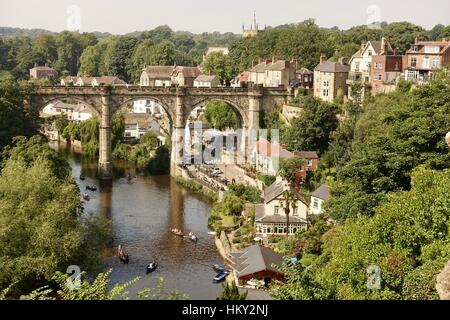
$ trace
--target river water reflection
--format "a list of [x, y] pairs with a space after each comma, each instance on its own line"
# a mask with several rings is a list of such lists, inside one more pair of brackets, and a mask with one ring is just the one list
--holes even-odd
[[[130, 256], [130, 264], [126, 265], [120, 263], [112, 249], [110, 256], [105, 258], [105, 270], [113, 269], [111, 278], [112, 284], [119, 282], [124, 283], [139, 276], [143, 277], [129, 290], [132, 296], [143, 288], [155, 288], [158, 277], [164, 277], [166, 291], [174, 289], [189, 295], [189, 299], [214, 299], [221, 293], [221, 286], [212, 283], [213, 272], [211, 266], [216, 263], [224, 264], [215, 246], [213, 236], [208, 235], [207, 221], [212, 205], [206, 200], [178, 186], [170, 176], [152, 177], [136, 175], [135, 169], [131, 164], [118, 162], [114, 164], [114, 180], [108, 184], [101, 184], [97, 179], [97, 163], [83, 157], [79, 154], [68, 149], [63, 144], [51, 143], [52, 147], [65, 155], [70, 164], [82, 192], [87, 184], [95, 184], [101, 188], [96, 192], [89, 192], [91, 200], [85, 204], [85, 211], [100, 214], [111, 219], [113, 228], [112, 247], [122, 244]], [[187, 239], [176, 237], [167, 231], [173, 226], [187, 232], [192, 231], [200, 238], [196, 245]], [[156, 260], [160, 266], [153, 274], [145, 275], [145, 268], [148, 263]], [[84, 182], [79, 179], [81, 173], [87, 178]], [[130, 182], [127, 178], [130, 174], [132, 178]]]

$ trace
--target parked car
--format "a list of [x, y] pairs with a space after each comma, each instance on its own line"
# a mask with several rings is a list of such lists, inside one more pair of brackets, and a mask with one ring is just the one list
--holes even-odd
[[222, 171], [218, 168], [217, 167], [212, 169], [212, 174], [214, 175], [218, 175], [222, 174]]

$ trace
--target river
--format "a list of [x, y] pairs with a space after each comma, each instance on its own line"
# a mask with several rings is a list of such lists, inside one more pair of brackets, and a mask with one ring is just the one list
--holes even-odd
[[[223, 260], [220, 256], [214, 244], [214, 237], [208, 234], [207, 220], [210, 213], [212, 204], [205, 199], [181, 187], [169, 176], [156, 177], [137, 175], [133, 164], [121, 162], [114, 162], [114, 178], [112, 183], [101, 184], [97, 178], [97, 162], [87, 159], [80, 154], [69, 149], [63, 144], [52, 141], [51, 146], [65, 156], [72, 168], [73, 173], [83, 194], [87, 184], [95, 184], [101, 188], [96, 192], [89, 192], [91, 200], [84, 205], [85, 212], [102, 215], [112, 221], [112, 244], [109, 256], [104, 257], [105, 271], [112, 269], [111, 284], [127, 282], [137, 277], [143, 277], [129, 289], [131, 298], [143, 288], [155, 288], [158, 277], [164, 277], [166, 292], [175, 289], [184, 294], [188, 294], [189, 299], [207, 300], [214, 299], [220, 294], [222, 287], [211, 282], [214, 275], [212, 264], [223, 264]], [[193, 243], [187, 239], [180, 238], [168, 232], [169, 227], [176, 227], [186, 232], [193, 231], [199, 238], [198, 244]], [[114, 254], [114, 247], [122, 243], [130, 257], [130, 264], [123, 265]], [[160, 267], [153, 273], [146, 276], [145, 271], [147, 263], [157, 261]], [[79, 179], [81, 173], [87, 178], [84, 182]], [[130, 182], [126, 177], [130, 174], [133, 178]]]

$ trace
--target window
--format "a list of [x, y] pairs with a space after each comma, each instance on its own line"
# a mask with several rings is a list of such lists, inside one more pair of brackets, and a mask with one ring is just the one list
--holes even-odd
[[373, 51], [371, 50], [369, 50], [368, 53], [369, 56], [372, 56], [373, 55]]
[[427, 69], [430, 68], [430, 60], [429, 56], [425, 56], [423, 59], [423, 68]]
[[277, 215], [279, 214], [279, 211], [280, 207], [279, 206], [275, 206], [274, 209], [274, 214]]
[[293, 211], [293, 215], [296, 216], [298, 216], [298, 209], [296, 206]]
[[323, 95], [324, 97], [328, 97], [329, 95], [329, 90], [328, 89], [324, 89], [323, 91]]
[[355, 64], [355, 71], [358, 72], [359, 71], [360, 63], [358, 62], [356, 63]]
[[435, 68], [439, 68], [440, 66], [440, 59], [438, 58], [433, 58], [432, 63], [432, 67]]
[[330, 86], [329, 85], [329, 81], [324, 81], [324, 82], [323, 86], [326, 87]]
[[314, 199], [313, 204], [314, 209], [318, 209], [319, 207], [319, 200], [318, 199]]
[[381, 63], [378, 63], [378, 67], [379, 69], [383, 69], [383, 63], [379, 62]]
[[382, 74], [379, 74], [378, 76], [378, 80], [381, 81], [382, 79]]
[[417, 59], [416, 57], [412, 57], [410, 61], [410, 66], [412, 67], [416, 67], [417, 65]]
[[377, 69], [378, 68], [378, 64], [376, 61], [374, 64], [374, 69]]

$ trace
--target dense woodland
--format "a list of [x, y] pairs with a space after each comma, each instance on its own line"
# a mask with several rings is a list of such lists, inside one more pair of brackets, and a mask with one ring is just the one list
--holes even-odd
[[[294, 240], [278, 243], [279, 250], [289, 257], [296, 256], [300, 262], [284, 266], [288, 281], [286, 285], [272, 287], [271, 294], [278, 299], [436, 299], [435, 276], [450, 258], [450, 151], [443, 138], [450, 128], [450, 74], [444, 70], [430, 84], [413, 88], [410, 83], [401, 82], [397, 91], [350, 102], [336, 101], [327, 104], [301, 92], [294, 101], [304, 111], [289, 127], [283, 124], [277, 109], [260, 117], [261, 127], [281, 129], [281, 140], [289, 150], [318, 150], [321, 157], [320, 168], [304, 191], [310, 191], [325, 181], [332, 186], [332, 197], [323, 216], [317, 218], [312, 229], [297, 234]], [[47, 147], [41, 138], [35, 137], [39, 124], [38, 115], [23, 102], [33, 89], [29, 84], [10, 78], [27, 79], [28, 69], [36, 62], [56, 67], [61, 73], [90, 75], [105, 74], [117, 75], [127, 80], [136, 80], [144, 64], [199, 64], [207, 46], [230, 45], [230, 56], [208, 67], [225, 70], [224, 80], [232, 74], [229, 67], [242, 70], [261, 57], [275, 55], [298, 59], [305, 67], [313, 68], [321, 51], [332, 57], [352, 54], [363, 41], [388, 36], [392, 43], [404, 51], [416, 36], [434, 39], [450, 36], [450, 27], [436, 26], [431, 32], [407, 23], [384, 24], [381, 31], [359, 26], [346, 31], [319, 28], [310, 20], [297, 25], [274, 28], [254, 38], [242, 39], [231, 34], [212, 34], [194, 35], [172, 31], [167, 27], [125, 36], [108, 36], [100, 39], [93, 34], [66, 33], [0, 38], [0, 68], [4, 76], [0, 80], [0, 299], [8, 295], [18, 296], [47, 283], [62, 283], [64, 276], [54, 273], [63, 270], [67, 261], [82, 261], [94, 266], [96, 261], [87, 259], [80, 250], [87, 241], [94, 244], [91, 252], [97, 250], [109, 228], [99, 221], [80, 221], [79, 216], [79, 192], [69, 174], [67, 163]], [[381, 267], [381, 290], [367, 290], [367, 268], [372, 265]], [[91, 298], [110, 298], [106, 289], [107, 275], [100, 275], [97, 290], [86, 285]], [[233, 117], [227, 117], [227, 123], [218, 122], [213, 107], [208, 116], [216, 127], [234, 126]], [[60, 291], [59, 298], [84, 298]], [[83, 133], [68, 129], [66, 135]], [[336, 118], [336, 114], [345, 115], [340, 122]]]
[[57, 34], [38, 30], [0, 29], [0, 70], [18, 79], [27, 79], [29, 70], [36, 62], [40, 65], [47, 64], [55, 69], [62, 75], [82, 75], [87, 76], [114, 75], [131, 82], [138, 81], [143, 65], [200, 65], [208, 47], [217, 46], [226, 46], [230, 48], [230, 57], [219, 57], [215, 55], [204, 64], [207, 71], [212, 70], [224, 80], [229, 80], [241, 71], [251, 66], [252, 62], [263, 58], [282, 57], [286, 59], [296, 59], [301, 66], [311, 69], [318, 64], [320, 53], [324, 53], [330, 58], [338, 58], [342, 56], [350, 56], [357, 51], [362, 42], [369, 40], [379, 40], [383, 36], [388, 37], [394, 47], [398, 47], [403, 53], [417, 37], [434, 40], [450, 37], [450, 26], [436, 25], [431, 31], [407, 22], [391, 23], [382, 23], [378, 30], [367, 26], [359, 26], [346, 30], [321, 28], [315, 24], [313, 20], [307, 20], [301, 23], [270, 28], [256, 37], [246, 38], [230, 33], [212, 33], [194, 34], [187, 32], [175, 32], [167, 26], [161, 26], [149, 31], [137, 32], [120, 36], [97, 33], [81, 33], [64, 32]]

